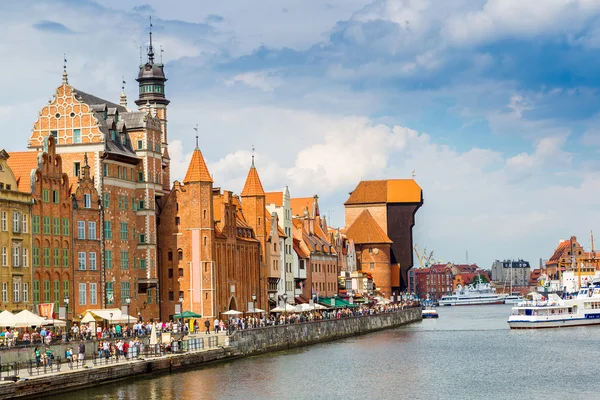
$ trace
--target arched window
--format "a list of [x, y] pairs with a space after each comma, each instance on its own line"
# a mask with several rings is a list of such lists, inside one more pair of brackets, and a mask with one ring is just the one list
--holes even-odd
[[178, 259], [180, 262], [183, 258], [183, 252], [180, 248], [178, 251]]

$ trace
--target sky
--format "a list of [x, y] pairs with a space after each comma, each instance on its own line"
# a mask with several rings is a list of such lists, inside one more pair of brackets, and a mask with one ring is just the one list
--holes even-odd
[[541, 2], [514, 0], [308, 0], [215, 1], [31, 0], [24, 2], [0, 2], [4, 96], [0, 97], [0, 146], [10, 151], [23, 151], [38, 113], [60, 84], [65, 53], [70, 85], [117, 103], [124, 78], [130, 107], [137, 96], [135, 77], [148, 40], [148, 20], [152, 15], [154, 43], [165, 65], [167, 77], [169, 151], [172, 159], [172, 179], [183, 179], [195, 142], [193, 126], [199, 125], [200, 146], [217, 186], [240, 193], [255, 149], [256, 165], [266, 191], [278, 191], [288, 184], [292, 197], [319, 195], [320, 208], [333, 226], [344, 227], [344, 200], [361, 179], [413, 178], [423, 188], [424, 204], [416, 215], [415, 244], [433, 251], [438, 261], [461, 263], [468, 261], [489, 269], [494, 259], [523, 258], [537, 266], [540, 258], [549, 259], [560, 240], [576, 235], [584, 247], [590, 247], [590, 232], [598, 227], [600, 190], [600, 73], [600, 2], [596, 0], [548, 0]]

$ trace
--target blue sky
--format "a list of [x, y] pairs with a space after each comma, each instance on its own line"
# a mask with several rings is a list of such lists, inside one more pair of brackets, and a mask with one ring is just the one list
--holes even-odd
[[543, 4], [514, 0], [384, 0], [304, 1], [277, 0], [212, 2], [204, 1], [37, 1], [1, 3], [5, 86], [0, 105], [2, 148], [23, 150], [37, 114], [61, 82], [63, 52], [67, 54], [70, 83], [77, 88], [117, 102], [123, 75], [131, 105], [137, 92], [134, 81], [139, 63], [139, 47], [147, 44], [148, 16], [152, 14], [156, 47], [162, 46], [168, 84], [170, 153], [174, 161], [174, 179], [182, 179], [193, 146], [194, 126], [199, 124], [201, 147], [218, 186], [240, 192], [248, 169], [252, 144], [256, 146], [256, 163], [266, 190], [279, 190], [287, 183], [293, 196], [320, 195], [322, 209], [336, 225], [344, 226], [343, 203], [357, 182], [361, 179], [409, 178], [413, 170], [424, 191], [425, 205], [418, 213], [414, 236], [419, 246], [434, 250], [438, 260], [464, 262], [466, 250], [470, 260], [488, 268], [495, 258], [522, 257], [537, 265], [539, 258], [548, 258], [559, 241], [575, 234], [586, 247], [598, 221], [599, 173], [600, 2], [592, 0], [548, 0]]

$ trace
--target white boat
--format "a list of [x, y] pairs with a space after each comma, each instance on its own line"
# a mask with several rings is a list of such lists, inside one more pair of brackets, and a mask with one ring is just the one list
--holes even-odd
[[451, 295], [444, 295], [439, 301], [440, 306], [478, 305], [497, 304], [502, 304], [503, 300], [499, 297], [489, 283], [479, 283], [474, 286], [467, 286], [463, 288], [461, 285], [458, 285], [456, 291]]
[[422, 311], [422, 318], [426, 319], [437, 318], [439, 317], [437, 310], [436, 310], [433, 308], [427, 308], [423, 310]]
[[600, 283], [594, 282], [594, 285], [580, 289], [578, 293], [571, 298], [562, 299], [555, 294], [550, 294], [547, 299], [540, 295], [536, 299], [533, 295], [531, 300], [525, 301], [512, 308], [512, 315], [508, 318], [508, 323], [511, 329], [526, 329], [549, 328], [565, 327], [600, 324]]
[[523, 296], [511, 294], [512, 295], [507, 295], [503, 297], [502, 297], [504, 304], [517, 304], [525, 300]]

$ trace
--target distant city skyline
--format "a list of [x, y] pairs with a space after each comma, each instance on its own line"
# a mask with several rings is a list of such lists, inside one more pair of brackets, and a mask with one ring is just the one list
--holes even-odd
[[490, 0], [429, 2], [348, 0], [328, 3], [264, 0], [258, 5], [240, 1], [216, 2], [181, 0], [174, 4], [156, 1], [35, 1], [0, 3], [2, 17], [4, 95], [0, 100], [2, 147], [10, 151], [25, 150], [37, 113], [60, 86], [65, 52], [70, 84], [118, 103], [123, 77], [131, 109], [137, 96], [136, 77], [141, 49], [144, 54], [151, 14], [157, 58], [165, 63], [166, 91], [170, 100], [169, 132], [173, 179], [182, 180], [191, 157], [198, 125], [200, 147], [217, 186], [240, 193], [247, 174], [254, 144], [257, 168], [266, 191], [281, 190], [287, 184], [293, 197], [319, 195], [321, 209], [333, 225], [344, 226], [343, 202], [361, 179], [412, 178], [412, 170], [424, 194], [424, 206], [416, 213], [415, 244], [435, 251], [436, 259], [458, 263], [468, 261], [488, 270], [496, 259], [523, 258], [536, 268], [540, 258], [549, 259], [560, 240], [574, 235], [587, 250], [600, 213], [595, 205], [600, 193], [599, 60], [600, 1], [553, 1], [541, 7], [535, 2]]

